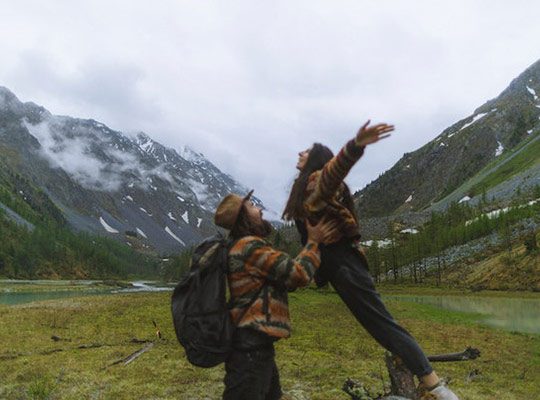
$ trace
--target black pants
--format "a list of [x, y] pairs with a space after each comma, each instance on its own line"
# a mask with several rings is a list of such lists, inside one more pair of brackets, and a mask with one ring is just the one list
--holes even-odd
[[238, 329], [235, 334], [234, 349], [225, 363], [226, 374], [224, 379], [225, 387], [223, 395], [223, 400], [279, 400], [282, 395], [278, 371], [275, 361], [275, 354], [273, 340], [266, 335], [249, 329]]
[[322, 266], [326, 272], [326, 276], [338, 294], [361, 325], [370, 333], [373, 338], [387, 350], [401, 358], [405, 364], [416, 376], [421, 377], [430, 374], [433, 370], [427, 358], [413, 337], [395, 321], [384, 305], [379, 294], [376, 290], [364, 257], [352, 245], [351, 241], [347, 240], [325, 247], [321, 250]]

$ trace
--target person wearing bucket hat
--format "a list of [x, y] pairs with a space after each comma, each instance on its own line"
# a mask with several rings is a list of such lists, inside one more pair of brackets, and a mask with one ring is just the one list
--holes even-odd
[[217, 209], [214, 218], [216, 226], [217, 225], [230, 231], [234, 226], [237, 220], [243, 205], [250, 199], [252, 194], [254, 190], [250, 190], [246, 196], [242, 197], [236, 194], [229, 194], [222, 200]]
[[230, 291], [230, 312], [232, 320], [237, 328], [233, 337], [233, 349], [225, 363], [225, 371], [223, 400], [279, 400], [282, 395], [278, 370], [275, 361], [274, 342], [282, 338], [289, 338], [291, 331], [288, 304], [288, 292], [310, 283], [320, 263], [319, 245], [335, 234], [335, 224], [321, 221], [315, 227], [307, 222], [307, 243], [298, 255], [294, 258], [285, 253], [273, 248], [266, 238], [272, 230], [271, 224], [263, 218], [262, 210], [250, 200], [253, 190], [246, 195], [228, 194], [217, 207], [214, 218], [216, 225], [228, 230], [232, 243], [229, 251], [228, 268], [228, 283]]

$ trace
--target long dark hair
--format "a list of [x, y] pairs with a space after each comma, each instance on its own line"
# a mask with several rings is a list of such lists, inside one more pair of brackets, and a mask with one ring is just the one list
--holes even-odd
[[325, 164], [333, 158], [334, 154], [328, 147], [323, 145], [320, 143], [314, 143], [311, 149], [310, 149], [308, 157], [304, 166], [295, 180], [292, 186], [290, 194], [284, 211], [282, 217], [286, 220], [301, 219], [306, 217], [306, 212], [304, 208], [305, 192], [309, 177], [312, 173], [323, 168]]
[[[305, 219], [307, 215], [304, 205], [305, 197], [305, 193], [309, 177], [314, 172], [322, 169], [327, 162], [331, 160], [334, 156], [333, 152], [326, 146], [315, 142], [309, 152], [308, 157], [304, 166], [295, 180], [292, 187], [282, 218], [286, 220]], [[350, 211], [356, 220], [354, 202], [349, 187], [344, 183], [342, 185], [343, 189], [341, 203]]]

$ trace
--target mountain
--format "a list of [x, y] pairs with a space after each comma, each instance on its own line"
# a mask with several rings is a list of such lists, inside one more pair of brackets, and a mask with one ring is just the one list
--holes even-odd
[[[200, 153], [186, 147], [176, 150], [158, 143], [144, 133], [129, 135], [111, 129], [98, 121], [53, 115], [45, 109], [31, 102], [23, 103], [8, 89], [0, 87], [0, 153], [4, 171], [13, 171], [5, 177], [18, 175], [39, 189], [41, 203], [47, 203], [48, 209], [56, 209], [55, 218], [66, 222], [72, 229], [111, 237], [142, 250], [154, 249], [163, 254], [176, 252], [195, 243], [216, 231], [213, 221], [213, 211], [222, 197], [231, 192], [247, 193], [248, 189], [220, 170]], [[21, 188], [13, 194], [27, 201], [36, 201]], [[2, 209], [9, 209], [8, 205], [0, 203]], [[261, 200], [253, 199], [262, 206]], [[17, 213], [10, 209], [12, 215]]]
[[472, 204], [478, 203], [482, 197], [496, 200], [507, 201], [519, 190], [525, 190], [540, 184], [540, 59], [521, 74], [496, 98], [488, 101], [476, 109], [473, 114], [451, 125], [430, 142], [413, 152], [407, 153], [390, 169], [354, 195], [359, 214], [369, 221], [390, 216], [406, 216], [412, 223], [420, 221], [432, 211], [443, 211], [453, 202], [468, 201]]

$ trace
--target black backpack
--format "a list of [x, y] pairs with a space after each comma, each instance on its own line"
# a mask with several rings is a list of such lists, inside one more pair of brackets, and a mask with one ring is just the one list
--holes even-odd
[[[196, 247], [192, 256], [190, 271], [175, 287], [172, 297], [171, 306], [173, 321], [177, 338], [184, 349], [189, 362], [193, 365], [206, 368], [215, 366], [225, 361], [232, 348], [232, 338], [235, 328], [230, 317], [226, 293], [227, 284], [228, 256], [229, 249], [232, 243], [220, 234], [206, 239]], [[258, 296], [258, 292], [246, 309], [246, 312]]]

